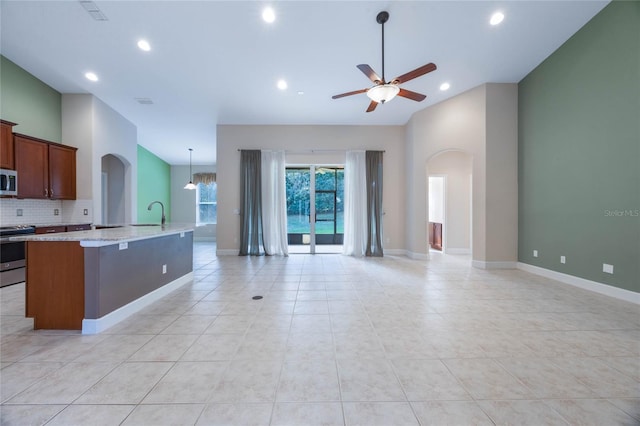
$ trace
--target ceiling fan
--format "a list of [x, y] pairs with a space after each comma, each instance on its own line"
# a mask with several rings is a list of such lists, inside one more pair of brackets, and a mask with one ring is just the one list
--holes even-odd
[[389, 20], [389, 13], [384, 10], [377, 14], [376, 21], [382, 26], [382, 78], [376, 74], [368, 64], [363, 64], [357, 65], [357, 68], [365, 74], [374, 84], [372, 87], [332, 96], [332, 100], [362, 93], [366, 93], [371, 100], [366, 112], [370, 112], [374, 111], [378, 104], [387, 102], [394, 98], [396, 95], [419, 102], [425, 99], [425, 95], [398, 87], [399, 85], [435, 70], [437, 68], [435, 64], [429, 63], [387, 82], [385, 79], [384, 66], [384, 24]]

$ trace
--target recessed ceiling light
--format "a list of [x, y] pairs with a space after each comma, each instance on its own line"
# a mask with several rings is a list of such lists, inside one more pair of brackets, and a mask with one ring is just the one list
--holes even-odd
[[440, 84], [440, 89], [441, 91], [445, 91], [449, 89], [450, 88], [450, 84], [447, 82]]
[[98, 80], [98, 76], [95, 73], [91, 72], [87, 72], [86, 74], [85, 72], [85, 77], [89, 80], [95, 82], [99, 81]]
[[270, 7], [266, 7], [263, 11], [262, 15], [262, 19], [266, 22], [268, 23], [272, 23], [274, 22], [276, 17], [275, 14], [274, 10]]
[[303, 95], [306, 93], [303, 91], [298, 91], [297, 94], [299, 95]]
[[287, 89], [288, 86], [286, 81], [284, 79], [280, 79], [277, 83], [277, 87], [281, 90], [283, 90]]
[[490, 19], [490, 24], [494, 26], [499, 24], [503, 21], [504, 17], [504, 14], [500, 12], [497, 12], [493, 14]]
[[138, 41], [137, 45], [141, 50], [146, 51], [150, 51], [151, 49], [149, 42], [143, 39], [142, 39]]

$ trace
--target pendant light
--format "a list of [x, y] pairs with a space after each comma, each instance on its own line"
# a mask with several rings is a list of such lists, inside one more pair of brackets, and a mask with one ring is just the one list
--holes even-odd
[[192, 190], [196, 189], [196, 185], [194, 183], [193, 185], [192, 178], [193, 174], [192, 173], [192, 153], [193, 149], [191, 148], [189, 148], [190, 154], [190, 164], [189, 162], [190, 168], [190, 179], [188, 183], [184, 187], [184, 189]]

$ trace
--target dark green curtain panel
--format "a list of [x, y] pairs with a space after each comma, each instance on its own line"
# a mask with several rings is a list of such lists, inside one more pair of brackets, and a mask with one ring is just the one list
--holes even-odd
[[367, 242], [365, 256], [383, 257], [382, 234], [382, 217], [383, 213], [382, 208], [383, 182], [383, 151], [366, 151], [366, 174], [367, 196]]
[[244, 256], [251, 255], [258, 256], [264, 254], [263, 247], [262, 221], [261, 214], [262, 210], [261, 189], [261, 150], [241, 150], [241, 218], [240, 247], [239, 255]]

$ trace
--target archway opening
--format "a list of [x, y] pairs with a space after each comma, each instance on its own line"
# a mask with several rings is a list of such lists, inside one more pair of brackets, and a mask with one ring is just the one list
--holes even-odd
[[126, 223], [126, 210], [125, 212], [126, 201], [125, 197], [126, 191], [126, 187], [125, 176], [126, 166], [121, 159], [116, 156], [111, 154], [107, 154], [101, 158], [102, 169], [101, 178], [101, 201], [102, 224], [119, 224]]
[[472, 201], [472, 174], [473, 158], [469, 153], [459, 150], [447, 150], [436, 154], [427, 161], [427, 184], [428, 221], [427, 232], [428, 250], [435, 250], [447, 254], [472, 254], [472, 220], [473, 216]]

